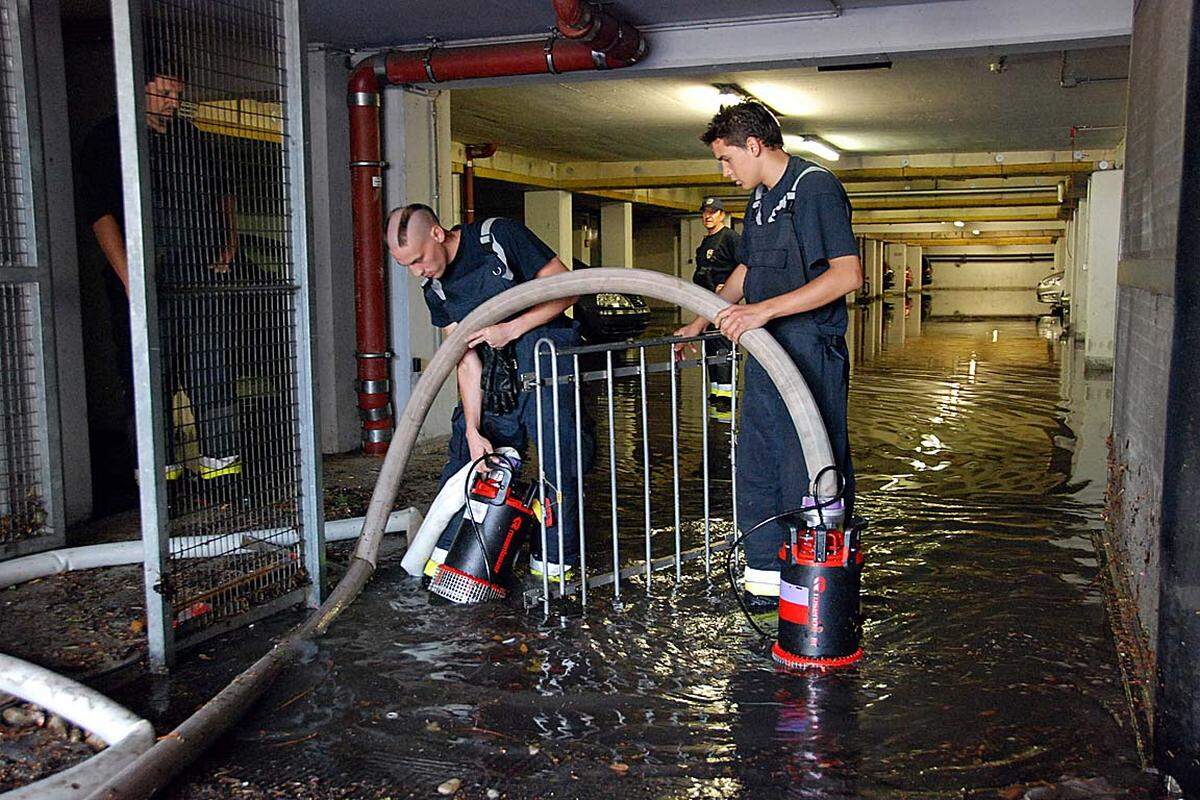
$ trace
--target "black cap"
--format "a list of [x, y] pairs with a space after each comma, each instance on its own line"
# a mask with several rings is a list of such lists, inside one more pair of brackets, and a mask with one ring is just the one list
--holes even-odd
[[715, 210], [724, 210], [724, 205], [722, 199], [715, 197], [707, 197], [702, 202], [699, 210], [702, 211], [710, 209]]

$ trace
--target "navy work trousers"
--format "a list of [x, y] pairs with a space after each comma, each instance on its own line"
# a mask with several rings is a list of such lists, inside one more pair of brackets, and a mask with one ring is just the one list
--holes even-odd
[[[737, 457], [738, 525], [743, 532], [770, 517], [792, 509], [798, 509], [809, 490], [810, 478], [797, 434], [779, 392], [758, 362], [750, 357], [746, 367], [744, 399], [740, 402], [741, 414]], [[848, 518], [853, 506], [854, 482], [847, 428], [849, 359], [844, 337], [805, 331], [796, 332], [783, 329], [770, 331], [790, 355], [810, 389], [823, 418], [837, 466], [845, 480], [844, 497]], [[786, 528], [779, 522], [770, 522], [748, 537], [744, 544], [748, 567], [758, 570], [780, 570], [779, 550], [786, 537]]]

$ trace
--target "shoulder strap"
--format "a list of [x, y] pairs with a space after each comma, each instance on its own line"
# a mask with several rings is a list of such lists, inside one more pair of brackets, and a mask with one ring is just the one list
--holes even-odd
[[482, 224], [480, 232], [480, 242], [485, 248], [489, 247], [500, 261], [503, 266], [502, 272], [498, 268], [495, 274], [509, 281], [515, 281], [515, 276], [508, 264], [507, 256], [500, 242], [491, 234], [491, 228], [498, 218], [488, 218]]
[[768, 223], [774, 222], [778, 212], [782, 210], [791, 208], [795, 202], [797, 188], [802, 179], [808, 175], [815, 172], [830, 172], [826, 169], [815, 164], [807, 167], [799, 174], [789, 189], [776, 205], [768, 218]]

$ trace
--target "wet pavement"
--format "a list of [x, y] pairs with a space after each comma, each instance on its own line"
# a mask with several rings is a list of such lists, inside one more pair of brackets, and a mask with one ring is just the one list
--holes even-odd
[[[688, 565], [678, 587], [667, 573], [656, 574], [650, 596], [639, 579], [624, 582], [621, 608], [613, 608], [611, 590], [594, 590], [588, 608], [550, 616], [501, 604], [466, 609], [434, 604], [392, 557], [301, 665], [286, 672], [239, 726], [173, 790], [173, 797], [431, 797], [451, 778], [460, 797], [562, 798], [1150, 797], [1153, 779], [1140, 769], [1134, 724], [1126, 704], [1093, 538], [1100, 529], [1110, 378], [1084, 375], [1081, 355], [1050, 326], [1029, 320], [961, 321], [928, 319], [898, 303], [855, 311], [852, 334], [851, 433], [858, 476], [859, 512], [870, 519], [863, 598], [866, 658], [852, 670], [822, 675], [779, 675], [738, 610], [721, 575], [706, 580], [702, 561]], [[179, 717], [261, 651], [262, 626], [208, 645], [159, 691], [128, 687], [116, 696], [162, 723]], [[633, 382], [614, 398], [619, 485], [617, 508], [623, 562], [644, 549], [640, 393]], [[690, 372], [680, 382], [680, 515], [687, 523], [682, 547], [702, 542], [701, 387]], [[669, 384], [661, 377], [650, 385], [653, 554], [674, 549]], [[607, 420], [599, 404], [597, 469], [587, 478], [589, 563], [611, 563]], [[729, 530], [728, 421], [709, 417], [711, 500], [716, 536]]]

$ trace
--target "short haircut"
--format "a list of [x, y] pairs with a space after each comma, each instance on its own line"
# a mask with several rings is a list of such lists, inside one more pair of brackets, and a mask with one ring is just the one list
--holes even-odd
[[[422, 203], [414, 203], [406, 206], [396, 208], [389, 212], [388, 218], [389, 222], [394, 216], [398, 215], [396, 232], [397, 246], [403, 247], [407, 244], [409, 223], [416, 217], [427, 217], [431, 226], [440, 224], [439, 218], [432, 208]], [[385, 223], [385, 235], [387, 227]]]
[[710, 122], [700, 139], [704, 144], [710, 145], [717, 139], [723, 140], [727, 145], [744, 148], [748, 137], [755, 137], [767, 148], [780, 149], [784, 146], [780, 126], [774, 114], [761, 103], [748, 101], [729, 106], [723, 106]]
[[180, 35], [182, 31], [172, 26], [159, 16], [147, 15], [143, 22], [143, 59], [145, 82], [150, 83], [160, 76], [175, 79], [187, 83], [186, 67], [180, 52]]

